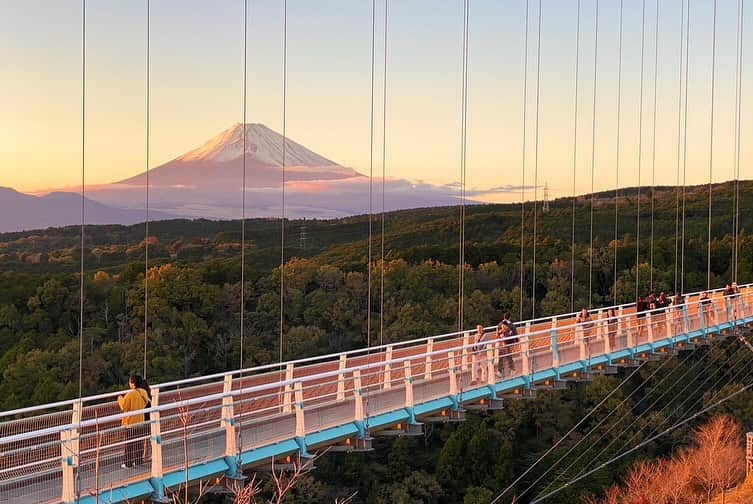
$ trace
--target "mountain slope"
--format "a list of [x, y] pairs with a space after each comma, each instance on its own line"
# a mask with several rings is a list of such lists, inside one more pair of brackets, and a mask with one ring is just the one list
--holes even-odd
[[[203, 145], [151, 170], [149, 176], [150, 185], [178, 188], [182, 187], [232, 190], [240, 186], [242, 180], [243, 124], [236, 124], [211, 139]], [[247, 187], [279, 187], [282, 179], [283, 136], [261, 124], [246, 124], [246, 154]], [[285, 173], [287, 181], [335, 180], [363, 176], [354, 170], [343, 167], [288, 138], [285, 141]], [[146, 174], [142, 173], [116, 183], [127, 185], [146, 185]]]
[[[243, 124], [235, 124], [197, 148], [149, 171], [150, 199], [154, 208], [188, 218], [232, 219], [240, 217], [243, 194]], [[370, 189], [369, 178], [351, 168], [345, 167], [286, 137], [285, 142], [285, 215], [292, 218], [337, 218], [369, 212], [369, 194], [373, 195], [372, 208], [378, 203], [375, 194], [381, 187], [381, 179], [375, 179]], [[246, 144], [246, 215], [250, 217], [274, 217], [282, 215], [283, 136], [260, 123], [245, 124]], [[457, 205], [457, 187], [417, 184], [405, 179], [386, 179], [386, 208], [395, 209]], [[140, 194], [146, 184], [146, 172], [90, 192], [89, 197], [110, 206], [137, 209], [143, 204]]]

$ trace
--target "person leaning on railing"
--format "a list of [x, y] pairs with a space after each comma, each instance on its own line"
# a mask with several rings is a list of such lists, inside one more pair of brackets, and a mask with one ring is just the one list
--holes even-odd
[[[143, 440], [148, 434], [148, 426], [145, 422], [145, 417], [143, 412], [121, 418], [121, 422], [126, 434], [126, 442], [124, 450], [124, 460], [120, 467], [125, 468], [132, 468], [144, 462], [144, 446]], [[130, 375], [129, 380], [130, 391], [123, 395], [118, 396], [117, 401], [120, 408], [124, 413], [142, 410], [149, 407], [150, 401], [148, 386], [139, 375]]]

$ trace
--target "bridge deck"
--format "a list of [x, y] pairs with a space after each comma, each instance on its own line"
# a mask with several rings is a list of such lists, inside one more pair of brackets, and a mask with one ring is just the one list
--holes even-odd
[[94, 495], [100, 494], [100, 502], [118, 502], [164, 492], [162, 487], [175, 488], [187, 479], [183, 468], [189, 467], [189, 481], [235, 472], [238, 458], [244, 467], [266, 464], [271, 458], [311, 450], [418, 420], [428, 415], [445, 414], [465, 404], [504, 394], [518, 394], [554, 380], [580, 378], [582, 372], [613, 364], [626, 365], [657, 355], [671, 354], [670, 350], [697, 339], [702, 340], [733, 326], [753, 322], [753, 289], [746, 285], [735, 298], [725, 298], [715, 291], [709, 304], [701, 304], [697, 295], [688, 295], [684, 305], [656, 310], [636, 317], [634, 304], [618, 307], [618, 315], [610, 324], [603, 309], [590, 322], [575, 324], [575, 313], [518, 324], [518, 343], [493, 339], [484, 345], [474, 345], [474, 333], [450, 334], [352, 352], [162, 384], [154, 386], [151, 420], [141, 428], [146, 463], [134, 468], [120, 469], [126, 439], [114, 393], [13, 411], [0, 413], [0, 502], [94, 502]]

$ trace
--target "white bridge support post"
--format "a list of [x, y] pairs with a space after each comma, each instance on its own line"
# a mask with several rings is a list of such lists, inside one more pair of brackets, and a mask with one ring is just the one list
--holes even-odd
[[345, 376], [343, 372], [347, 366], [347, 354], [341, 354], [339, 360], [339, 370], [337, 386], [337, 392], [336, 397], [337, 401], [343, 401], [345, 398]]
[[530, 364], [528, 356], [529, 352], [530, 343], [530, 339], [531, 325], [529, 321], [525, 323], [523, 336], [520, 340], [520, 351], [521, 363], [522, 375], [526, 376], [530, 374]]
[[[290, 413], [292, 410], [292, 392], [293, 388], [291, 384], [289, 383], [284, 386], [283, 403], [283, 413]], [[286, 367], [286, 371], [285, 378], [286, 382], [292, 381], [294, 372], [294, 364], [290, 363]]]
[[[163, 459], [161, 437], [160, 411], [154, 411], [150, 413], [150, 435], [151, 453], [152, 457], [151, 462], [151, 474], [152, 478], [162, 479], [164, 473], [163, 468]], [[158, 407], [160, 403], [160, 392], [159, 388], [155, 387], [151, 389], [151, 403], [152, 407]], [[225, 410], [223, 407], [223, 416]], [[232, 402], [231, 407], [232, 410]]]
[[551, 330], [551, 342], [550, 342], [552, 357], [552, 367], [559, 367], [559, 347], [557, 331], [557, 316], [552, 317]]
[[65, 503], [73, 503], [75, 500], [75, 489], [74, 472], [76, 467], [78, 467], [80, 446], [79, 433], [76, 426], [81, 420], [82, 405], [80, 400], [73, 403], [71, 422], [72, 428], [61, 432], [61, 455], [62, 477], [62, 491], [61, 500]]
[[365, 420], [365, 414], [361, 375], [360, 369], [353, 372], [354, 390], [354, 400], [355, 404], [354, 421], [361, 421]]
[[579, 360], [583, 361], [587, 360], [587, 353], [585, 337], [585, 333], [584, 329], [582, 325], [576, 325], [575, 330], [575, 340], [578, 346], [579, 352]]
[[[222, 398], [222, 405], [221, 426], [225, 432], [225, 442], [226, 446], [225, 451], [225, 456], [235, 456], [237, 453], [237, 439], [234, 415], [234, 400], [232, 395], [233, 375], [225, 375], [223, 385], [223, 393], [227, 395]], [[154, 443], [154, 430], [155, 424], [159, 430], [159, 423], [157, 422], [152, 424], [153, 440]], [[154, 452], [154, 445], [153, 446], [153, 454]]]
[[489, 345], [487, 345], [486, 353], [486, 366], [487, 384], [493, 386], [496, 382], [496, 367], [494, 361], [494, 349]]
[[463, 333], [462, 343], [463, 349], [462, 347], [461, 362], [461, 368], [462, 372], [467, 372], [468, 368], [468, 359], [470, 338], [469, 333]]
[[626, 339], [627, 347], [631, 348], [635, 346], [636, 339], [636, 335], [638, 331], [637, 326], [639, 322], [639, 319], [635, 318], [636, 328], [635, 332], [631, 330], [629, 322], [624, 316], [624, 307], [620, 306], [618, 310], [617, 329], [617, 336], [625, 335]]
[[[598, 327], [600, 338], [602, 339], [604, 346], [604, 353], [609, 355], [612, 351], [612, 345], [610, 336], [610, 332], [611, 328], [609, 324], [609, 319], [603, 311], [599, 309], [599, 318]], [[614, 336], [616, 341], [616, 333]]]
[[719, 301], [721, 300], [717, 299], [716, 300], [712, 300], [712, 304], [714, 317], [713, 325], [717, 325], [718, 326], [721, 320], [720, 316]]
[[654, 335], [653, 318], [654, 314], [650, 312], [646, 314], [647, 331], [648, 339], [649, 344], [654, 342]]
[[384, 378], [383, 389], [387, 390], [391, 388], [391, 362], [393, 358], [393, 348], [391, 345], [386, 348], [384, 372]]
[[414, 408], [413, 382], [410, 361], [404, 361], [404, 371], [405, 393], [405, 408]]
[[430, 338], [427, 342], [426, 350], [425, 371], [424, 376], [425, 380], [432, 380], [432, 357], [431, 353], [433, 352], [434, 344], [434, 339]]
[[682, 312], [671, 312], [669, 308], [664, 308], [665, 327], [665, 331], [668, 338], [673, 338], [677, 336], [675, 333], [673, 326], [673, 319], [675, 315], [679, 317], [684, 318]]
[[458, 394], [458, 388], [457, 371], [454, 352], [450, 351], [448, 355], [448, 366], [450, 385], [450, 395], [454, 396]]
[[294, 386], [295, 396], [295, 406], [296, 428], [295, 436], [299, 438], [304, 438], [306, 433], [305, 426], [304, 410], [303, 391], [303, 386], [301, 382], [296, 382]]

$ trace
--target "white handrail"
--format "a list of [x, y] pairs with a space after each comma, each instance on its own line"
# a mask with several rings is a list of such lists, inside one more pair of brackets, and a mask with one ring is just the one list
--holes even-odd
[[[365, 364], [358, 366], [324, 372], [272, 383], [257, 385], [227, 392], [213, 394], [174, 402], [140, 410], [101, 417], [80, 422], [61, 425], [0, 438], [0, 445], [58, 433], [75, 428], [79, 429], [96, 425], [101, 422], [116, 421], [128, 417], [149, 412], [159, 412], [203, 403], [209, 401], [251, 393], [283, 388], [288, 385], [320, 380], [344, 374], [350, 374], [356, 371], [365, 371], [376, 368], [382, 368], [387, 365], [401, 364], [409, 361], [423, 359], [428, 356], [445, 355], [452, 351], [461, 351], [465, 349], [472, 349], [479, 345], [489, 345], [499, 342], [503, 343], [513, 339], [525, 339], [530, 340], [538, 336], [551, 335], [552, 329], [543, 329], [525, 334], [492, 339], [479, 343], [475, 342], [440, 350]], [[666, 313], [671, 307], [659, 308], [640, 313], [649, 314]], [[635, 312], [614, 317], [615, 320], [626, 319], [636, 317]], [[693, 302], [687, 302], [680, 306], [690, 306], [702, 304], [699, 298]], [[574, 327], [592, 325], [597, 321], [587, 321], [573, 325]]]

